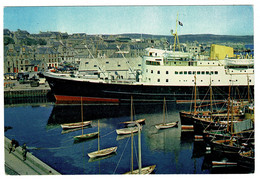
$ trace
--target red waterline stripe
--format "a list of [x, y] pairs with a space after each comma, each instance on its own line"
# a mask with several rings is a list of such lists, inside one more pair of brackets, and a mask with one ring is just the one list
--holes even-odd
[[[119, 99], [104, 98], [88, 97], [82, 97], [82, 101], [93, 102], [113, 102], [118, 103], [119, 101]], [[67, 96], [55, 95], [56, 101], [81, 101], [81, 97], [73, 96]]]

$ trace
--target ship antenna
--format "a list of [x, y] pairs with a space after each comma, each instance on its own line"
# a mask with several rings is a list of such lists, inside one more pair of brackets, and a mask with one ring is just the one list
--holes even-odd
[[179, 40], [177, 32], [178, 23], [179, 24], [182, 26], [184, 25], [182, 23], [178, 21], [178, 15], [179, 15], [177, 12], [176, 26], [175, 32], [174, 34], [172, 29], [171, 32], [171, 33], [174, 37], [174, 43], [173, 52], [175, 52], [176, 44], [176, 40], [177, 42], [177, 46], [178, 44], [179, 51], [181, 51], [180, 48]]

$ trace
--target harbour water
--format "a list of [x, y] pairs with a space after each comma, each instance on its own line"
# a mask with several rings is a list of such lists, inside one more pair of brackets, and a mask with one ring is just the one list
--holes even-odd
[[[96, 132], [98, 129], [98, 119], [100, 123], [100, 149], [104, 148], [118, 146], [117, 152], [105, 158], [100, 158], [96, 160], [92, 160], [88, 157], [87, 153], [98, 150], [98, 140], [97, 138], [81, 142], [75, 142], [73, 136], [80, 135], [83, 130], [71, 131], [64, 131], [59, 125], [63, 123], [76, 122], [81, 121], [81, 105], [59, 105], [49, 102], [34, 104], [26, 104], [6, 105], [4, 109], [4, 123], [6, 130], [4, 135], [10, 139], [15, 138], [20, 144], [26, 143], [31, 153], [58, 171], [62, 174], [121, 174], [130, 171], [131, 163], [131, 136], [118, 136], [114, 130], [125, 127], [119, 123], [130, 120], [130, 104], [107, 105], [91, 104], [84, 104], [83, 109], [84, 115], [84, 120], [92, 120], [92, 126], [83, 129], [84, 133]], [[220, 168], [212, 168], [211, 163], [216, 157], [219, 161], [219, 156], [213, 155], [205, 150], [205, 146], [203, 142], [194, 141], [194, 135], [190, 132], [181, 132], [181, 124], [177, 127], [158, 131], [153, 125], [163, 122], [163, 103], [145, 104], [134, 104], [134, 118], [137, 119], [145, 118], [146, 120], [141, 133], [142, 155], [142, 166], [156, 165], [155, 174], [199, 174], [222, 173], [250, 173], [250, 171], [238, 167]], [[179, 110], [189, 110], [190, 105], [186, 104], [167, 103], [167, 109], [166, 120], [171, 121], [179, 121]], [[137, 155], [138, 135], [134, 134], [134, 169], [138, 169]]]

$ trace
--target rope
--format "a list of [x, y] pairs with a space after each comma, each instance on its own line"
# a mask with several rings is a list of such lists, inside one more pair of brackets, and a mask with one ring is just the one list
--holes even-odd
[[123, 151], [118, 162], [116, 167], [113, 173], [114, 175], [116, 171], [122, 158], [128, 143], [130, 139], [129, 137], [128, 139], [125, 146]]
[[99, 136], [101, 137], [99, 138], [104, 137], [111, 134], [112, 133], [116, 131], [117, 130], [114, 130], [102, 136]]

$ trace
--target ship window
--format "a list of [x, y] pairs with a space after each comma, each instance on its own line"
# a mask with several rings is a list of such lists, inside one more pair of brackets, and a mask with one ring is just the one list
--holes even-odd
[[251, 79], [248, 81], [251, 82]]
[[218, 71], [215, 71], [215, 74], [218, 74]]
[[166, 74], [168, 74], [168, 71], [166, 71]]
[[197, 74], [200, 75], [200, 71], [197, 71]]
[[151, 70], [151, 73], [153, 73], [153, 70]]
[[121, 67], [120, 63], [119, 65], [118, 63], [118, 67]]
[[203, 82], [203, 80], [200, 81]]
[[146, 72], [148, 72], [148, 69], [146, 69]]
[[194, 72], [193, 70], [192, 74], [196, 74], [195, 70]]
[[187, 71], [184, 71], [184, 74], [187, 74]]
[[109, 61], [106, 61], [106, 64], [109, 64]]
[[220, 82], [220, 80], [217, 81]]
[[200, 73], [204, 75], [205, 73], [205, 71], [203, 71]]
[[152, 52], [151, 53], [150, 51], [149, 56], [152, 56]]
[[178, 71], [175, 71], [175, 74], [178, 74]]
[[207, 76], [209, 73], [209, 71], [206, 71]]
[[157, 71], [157, 74], [160, 74], [160, 71]]
[[85, 62], [85, 64], [89, 64], [89, 62]]
[[138, 64], [138, 66], [141, 66], [141, 64]]
[[158, 79], [157, 82], [160, 82], [160, 79]]
[[190, 72], [189, 70], [188, 74], [192, 74], [191, 70]]
[[183, 74], [182, 70], [180, 73], [179, 71], [179, 74]]
[[94, 67], [97, 67], [97, 65], [94, 65]]
[[173, 63], [176, 64], [176, 62]]
[[166, 82], [169, 82], [168, 78], [167, 80], [166, 78]]

